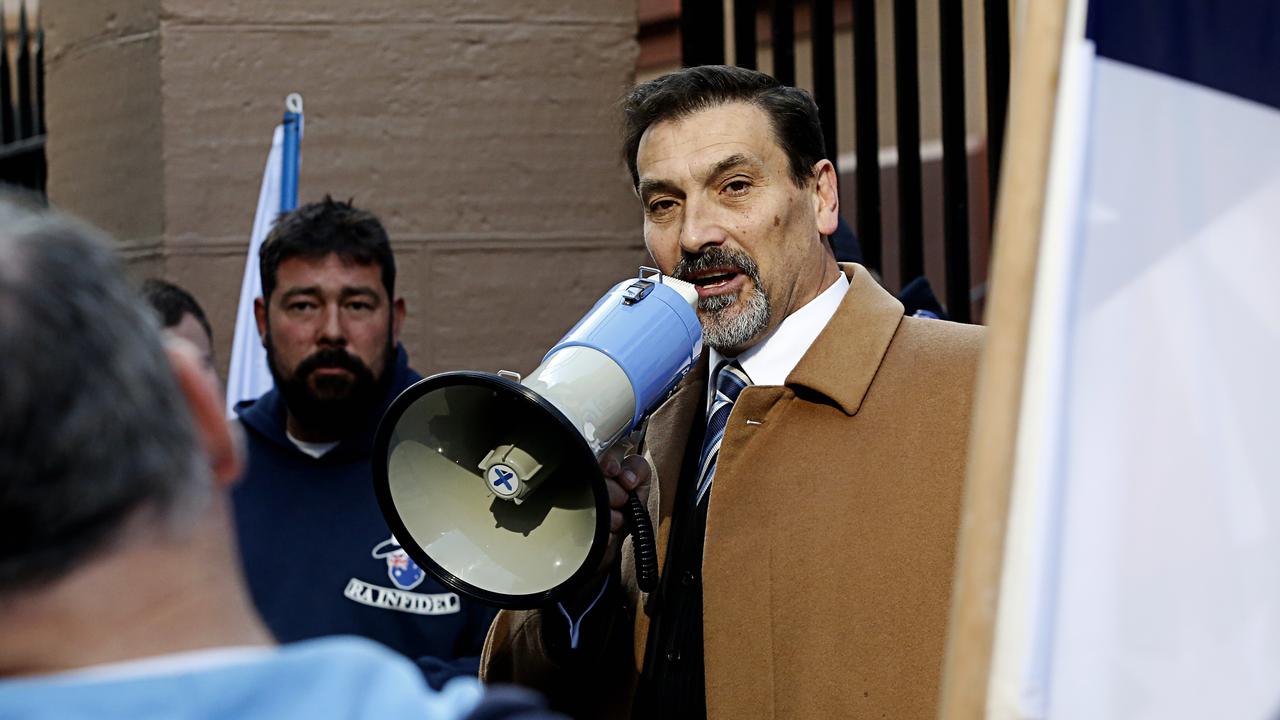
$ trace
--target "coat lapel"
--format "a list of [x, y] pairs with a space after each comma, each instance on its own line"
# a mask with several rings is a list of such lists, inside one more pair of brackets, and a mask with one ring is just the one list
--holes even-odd
[[[656, 535], [660, 576], [665, 564], [677, 486], [691, 426], [698, 410], [698, 402], [704, 402], [708, 360], [707, 352], [703, 352], [701, 357], [670, 398], [655, 410], [648, 420], [641, 449], [653, 472], [647, 504], [650, 516], [657, 519]], [[647, 613], [641, 608], [637, 608], [635, 615], [634, 639], [636, 668], [643, 668], [649, 621]], [[624, 563], [624, 582], [633, 583], [632, 565]], [[624, 558], [633, 557], [630, 537], [623, 547]]]
[[786, 385], [792, 388], [803, 387], [828, 397], [848, 415], [856, 415], [903, 317], [903, 305], [875, 281], [863, 266], [849, 263], [840, 266], [849, 279], [850, 287], [837, 311], [787, 378]]
[[651, 415], [645, 432], [644, 451], [653, 471], [653, 476], [648, 503], [651, 515], [658, 519], [658, 554], [660, 566], [665, 563], [667, 542], [676, 494], [676, 484], [679, 479], [690, 428], [698, 408], [698, 402], [704, 398], [708, 359], [705, 351], [694, 367], [678, 386], [674, 394]]

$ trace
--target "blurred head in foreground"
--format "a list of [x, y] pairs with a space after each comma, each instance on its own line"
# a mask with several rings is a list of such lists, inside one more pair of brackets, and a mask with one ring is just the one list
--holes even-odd
[[[139, 644], [160, 652], [202, 645], [201, 634], [227, 633], [217, 644], [269, 641], [245, 599], [233, 550], [224, 492], [242, 470], [239, 450], [199, 351], [180, 339], [163, 340], [157, 321], [128, 282], [105, 236], [59, 214], [0, 197], [0, 378], [0, 636], [0, 675], [48, 671], [129, 657]], [[138, 606], [158, 598], [179, 600], [188, 612], [146, 623], [124, 622]], [[57, 641], [60, 624], [63, 635], [75, 628], [75, 643]], [[205, 599], [184, 593], [199, 586]]]

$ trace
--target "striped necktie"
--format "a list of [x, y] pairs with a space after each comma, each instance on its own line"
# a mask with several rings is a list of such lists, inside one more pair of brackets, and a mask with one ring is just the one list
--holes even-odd
[[744, 388], [750, 384], [750, 379], [736, 362], [723, 362], [716, 374], [716, 392], [709, 414], [703, 446], [699, 459], [699, 470], [696, 503], [700, 505], [708, 494], [717, 463], [718, 454], [733, 405]]

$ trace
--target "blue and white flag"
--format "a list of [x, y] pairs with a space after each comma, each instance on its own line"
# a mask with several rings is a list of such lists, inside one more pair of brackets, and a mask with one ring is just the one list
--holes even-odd
[[1009, 534], [989, 697], [989, 717], [1112, 720], [1280, 717], [1280, 422], [1280, 96], [1280, 3], [1261, 0], [1093, 0], [1072, 2], [1062, 72], [1018, 442]]
[[238, 307], [226, 388], [226, 406], [229, 417], [234, 417], [234, 404], [244, 400], [256, 399], [273, 387], [273, 380], [267, 362], [266, 354], [258, 332], [254, 310], [255, 300], [262, 295], [259, 267], [259, 249], [280, 214], [296, 207], [300, 140], [302, 132], [302, 99], [293, 93], [286, 101], [287, 109], [282, 124], [275, 128], [271, 147], [263, 174], [253, 228], [247, 253]]

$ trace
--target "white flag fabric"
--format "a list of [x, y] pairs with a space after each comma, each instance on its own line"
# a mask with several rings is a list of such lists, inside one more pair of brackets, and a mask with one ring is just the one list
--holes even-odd
[[1068, 40], [1061, 99], [1077, 98], [1059, 107], [1036, 290], [988, 717], [1024, 720], [1159, 720], [1280, 717], [1280, 452], [1275, 417], [1280, 385], [1280, 296], [1274, 276], [1280, 265], [1280, 47], [1280, 16], [1271, 0], [1129, 2], [1125, 0], [1088, 0], [1087, 26], [1080, 3], [1072, 3], [1075, 27], [1088, 31]]
[[272, 144], [264, 170], [250, 243], [247, 251], [226, 387], [226, 405], [229, 418], [234, 416], [234, 405], [240, 401], [258, 398], [273, 387], [273, 380], [268, 367], [266, 355], [258, 333], [254, 312], [254, 302], [262, 293], [258, 257], [259, 249], [280, 213], [281, 183], [284, 130], [281, 124], [274, 129]]

